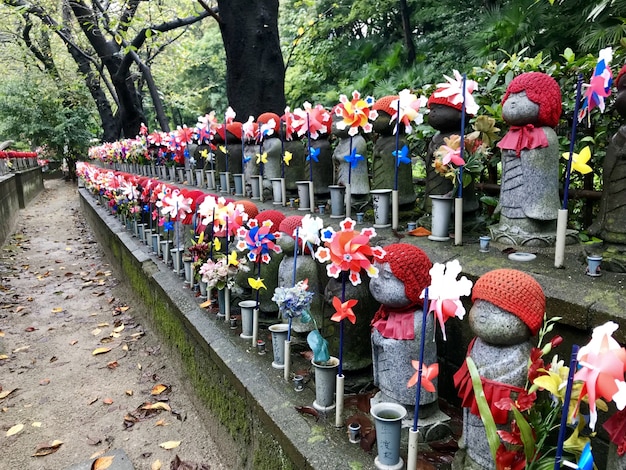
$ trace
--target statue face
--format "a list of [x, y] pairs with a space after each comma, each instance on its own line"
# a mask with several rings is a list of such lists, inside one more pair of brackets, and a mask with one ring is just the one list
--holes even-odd
[[521, 343], [528, 340], [531, 336], [529, 328], [525, 325], [523, 321], [513, 314], [502, 309], [489, 302], [480, 299], [475, 301], [469, 313], [469, 321], [470, 327], [476, 336], [480, 337], [484, 341], [491, 344], [500, 345], [513, 345]]
[[389, 263], [374, 263], [379, 270], [379, 277], [370, 279], [370, 291], [375, 300], [381, 304], [391, 308], [402, 308], [407, 306], [411, 303], [406, 296], [403, 282], [398, 279], [393, 273]]
[[537, 121], [539, 114], [539, 105], [533, 102], [527, 97], [526, 92], [522, 92], [518, 93], [510, 94], [505, 103], [503, 104], [502, 113], [503, 118], [508, 124], [521, 126], [527, 124], [532, 124]]

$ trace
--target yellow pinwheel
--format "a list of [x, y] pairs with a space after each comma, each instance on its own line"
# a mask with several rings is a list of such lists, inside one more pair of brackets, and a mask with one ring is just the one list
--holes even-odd
[[223, 153], [227, 153], [227, 150], [225, 146], [224, 145], [220, 145], [222, 146], [219, 146], [219, 150]]
[[228, 257], [228, 265], [231, 265], [236, 266], [239, 264], [239, 260], [238, 260], [236, 251], [232, 251]]
[[266, 289], [267, 289], [263, 281], [263, 279], [259, 278], [256, 279], [251, 277], [249, 279], [248, 277], [248, 282], [251, 287], [256, 290], [260, 290], [261, 288]]
[[205, 149], [201, 151], [200, 154], [202, 158], [206, 159], [208, 155], [208, 149]]
[[[573, 156], [571, 169], [578, 172], [582, 174], [587, 174], [592, 172], [592, 168], [587, 164], [591, 157], [590, 147], [586, 146], [578, 154], [574, 153], [571, 155]], [[569, 160], [569, 152], [567, 152], [562, 154], [562, 155], [565, 160]]]
[[292, 153], [288, 151], [285, 151], [283, 159], [284, 163], [288, 166], [293, 157]]
[[267, 162], [267, 152], [262, 153], [264, 154], [257, 153], [256, 156], [256, 163], [258, 164], [262, 163], [266, 164]]
[[218, 252], [221, 251], [221, 243], [219, 239], [217, 237], [213, 239], [213, 249]]

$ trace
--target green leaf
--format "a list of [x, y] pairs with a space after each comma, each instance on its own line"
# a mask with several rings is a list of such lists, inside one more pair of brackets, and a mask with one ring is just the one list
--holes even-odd
[[491, 453], [494, 461], [496, 460], [496, 454], [500, 444], [500, 440], [497, 431], [496, 425], [485, 397], [480, 377], [474, 362], [471, 357], [467, 357], [466, 361], [471, 378], [475, 397], [482, 421], [484, 425]]
[[517, 408], [513, 406], [512, 409], [518, 427], [520, 431], [521, 438], [524, 446], [524, 451], [527, 462], [529, 462], [533, 460], [535, 452], [535, 442], [532, 430], [530, 426], [524, 417]]
[[568, 62], [566, 63], [571, 64], [575, 59], [575, 55], [571, 48], [567, 47], [562, 55], [562, 57]]

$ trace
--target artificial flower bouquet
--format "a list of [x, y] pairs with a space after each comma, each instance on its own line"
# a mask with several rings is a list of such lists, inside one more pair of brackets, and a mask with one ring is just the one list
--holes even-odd
[[200, 266], [199, 271], [202, 281], [207, 283], [207, 288], [216, 288], [219, 290], [226, 288], [233, 291], [237, 285], [235, 281], [235, 277], [238, 272], [248, 272], [250, 268], [248, 266], [245, 258], [237, 259], [235, 251], [228, 256], [221, 255], [215, 260], [209, 259]]
[[[570, 401], [566, 403], [566, 392], [571, 369], [556, 354], [547, 364], [543, 359], [563, 340], [558, 336], [543, 344], [544, 339], [559, 319], [555, 317], [545, 321], [539, 333], [539, 346], [532, 348], [529, 361], [527, 386], [517, 397], [503, 398], [494, 404], [497, 408], [511, 412], [513, 416], [509, 430], [497, 429], [487, 402], [482, 394], [482, 386], [478, 372], [470, 358], [467, 359], [477, 402], [497, 470], [533, 470], [552, 469], [557, 455], [562, 449], [563, 461], [569, 467], [587, 470], [594, 469], [590, 438], [594, 436], [597, 419], [597, 409], [608, 411], [605, 400], [614, 401], [619, 410], [626, 408], [626, 383], [624, 377], [626, 362], [626, 350], [611, 336], [618, 326], [611, 321], [594, 329], [591, 340], [588, 344], [580, 348], [575, 356], [577, 364], [571, 385]], [[567, 410], [567, 439], [563, 438], [560, 450], [557, 437], [560, 431], [563, 410]], [[623, 441], [626, 436], [621, 431], [620, 436], [611, 435], [612, 442]], [[584, 402], [588, 414], [581, 413], [580, 406]], [[613, 418], [622, 419], [623, 414], [617, 413]]]
[[461, 138], [457, 133], [443, 139], [445, 144], [440, 146], [434, 153], [433, 169], [444, 177], [450, 179], [457, 188], [461, 178], [461, 168], [463, 168], [462, 177], [463, 187], [467, 187], [483, 170], [485, 164], [492, 156], [491, 147], [497, 138], [498, 129], [495, 125], [495, 120], [486, 116], [479, 116], [473, 125], [474, 131], [466, 135], [464, 141], [464, 152], [461, 156]]
[[272, 299], [279, 307], [279, 314], [284, 318], [288, 319], [299, 318], [304, 323], [308, 323], [311, 319], [310, 312], [310, 308], [314, 293], [308, 290], [308, 280], [306, 279], [296, 283], [293, 287], [277, 287], [274, 292]]

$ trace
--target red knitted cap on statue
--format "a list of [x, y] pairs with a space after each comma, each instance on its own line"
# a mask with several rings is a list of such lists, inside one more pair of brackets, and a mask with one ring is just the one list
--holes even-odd
[[431, 278], [429, 272], [432, 266], [431, 262], [427, 255], [419, 248], [413, 245], [404, 243], [399, 243], [390, 245], [383, 247], [386, 253], [381, 262], [389, 264], [393, 274], [397, 278], [404, 284], [406, 298], [410, 300], [413, 305], [421, 304], [420, 295], [425, 288], [431, 284]]
[[538, 122], [530, 124], [552, 127], [556, 127], [559, 121], [562, 112], [561, 93], [560, 87], [554, 78], [542, 72], [528, 72], [515, 77], [510, 83], [502, 100], [503, 105], [511, 93], [518, 93], [525, 92], [528, 99], [534, 103], [539, 105], [539, 111]]
[[265, 112], [267, 113], [262, 113], [257, 119], [257, 123], [262, 125], [263, 124], [268, 123], [273, 118], [275, 123], [274, 128], [274, 132], [278, 132], [280, 124], [280, 118], [277, 114], [270, 112]]
[[533, 335], [537, 334], [542, 324], [545, 311], [545, 295], [539, 283], [531, 276], [521, 271], [510, 269], [497, 269], [487, 273], [478, 279], [472, 290], [472, 302], [478, 299], [487, 301], [521, 319], [528, 327]]
[[227, 132], [233, 135], [238, 139], [241, 139], [242, 133], [242, 123], [235, 121], [231, 122], [233, 123], [227, 124], [226, 129]]
[[462, 110], [462, 102], [457, 103], [453, 104], [449, 98], [450, 97], [435, 97], [435, 94], [445, 91], [444, 87], [435, 90], [428, 99], [427, 103], [427, 107], [430, 108], [434, 104], [438, 104], [450, 107], [456, 109], [460, 111]]
[[391, 116], [397, 112], [390, 106], [393, 101], [398, 99], [398, 95], [388, 95], [390, 96], [385, 96], [377, 100], [372, 107], [373, 110], [380, 111], [384, 112]]
[[614, 83], [616, 87], [619, 87], [619, 83], [621, 78], [626, 74], [626, 65], [624, 65], [620, 70]]
[[297, 228], [302, 226], [302, 222], [303, 216], [297, 215], [292, 215], [285, 217], [281, 222], [279, 226], [279, 231], [284, 233], [292, 237], [294, 232]]
[[281, 212], [276, 210], [264, 210], [257, 215], [256, 218], [260, 226], [263, 222], [269, 219], [272, 223], [271, 232], [279, 231], [280, 223], [285, 219], [285, 215]]
[[247, 214], [250, 219], [254, 218], [258, 215], [259, 211], [256, 205], [256, 204], [249, 200], [244, 199], [242, 200], [235, 201], [235, 204], [241, 204], [243, 207], [244, 212]]

